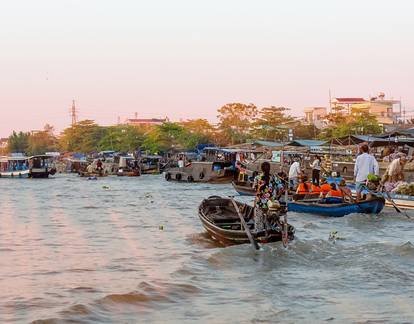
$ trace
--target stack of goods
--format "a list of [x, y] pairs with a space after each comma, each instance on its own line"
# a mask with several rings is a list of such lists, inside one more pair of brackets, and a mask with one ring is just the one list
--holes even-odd
[[392, 192], [399, 194], [414, 196], [414, 183], [410, 183], [410, 184], [406, 182], [399, 182], [395, 188]]

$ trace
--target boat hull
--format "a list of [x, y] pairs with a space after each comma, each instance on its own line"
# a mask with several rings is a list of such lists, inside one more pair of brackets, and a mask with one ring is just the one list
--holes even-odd
[[16, 171], [4, 172], [0, 172], [0, 177], [3, 178], [28, 178], [31, 176], [30, 171], [31, 170], [24, 170], [20, 171]]
[[237, 182], [233, 181], [232, 184], [233, 187], [238, 194], [242, 196], [255, 196], [256, 193], [255, 192], [254, 188], [251, 187], [248, 183], [244, 182]]
[[314, 214], [323, 216], [332, 217], [343, 217], [343, 216], [355, 213], [372, 214], [377, 214], [383, 210], [385, 203], [384, 197], [376, 197], [370, 200], [353, 203], [329, 204], [314, 203], [310, 203], [302, 201], [288, 203], [288, 211], [300, 213]]

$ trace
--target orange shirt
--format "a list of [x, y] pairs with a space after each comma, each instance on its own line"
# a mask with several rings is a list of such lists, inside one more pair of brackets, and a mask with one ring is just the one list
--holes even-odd
[[305, 188], [310, 188], [310, 184], [308, 183], [306, 183], [307, 187], [305, 187], [305, 183], [299, 183], [297, 190], [297, 194], [305, 194], [309, 193], [309, 190]]
[[312, 184], [311, 187], [311, 192], [313, 193], [317, 193], [318, 195], [321, 191], [321, 188], [319, 186]]
[[331, 189], [328, 194], [329, 194], [330, 197], [343, 197], [342, 191], [340, 190], [333, 190]]
[[326, 183], [325, 183], [321, 185], [320, 190], [325, 196], [331, 189], [330, 185]]

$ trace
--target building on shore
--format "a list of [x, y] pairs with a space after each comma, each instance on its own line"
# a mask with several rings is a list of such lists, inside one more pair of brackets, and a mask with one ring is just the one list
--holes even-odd
[[378, 122], [383, 125], [392, 124], [396, 124], [401, 117], [401, 100], [385, 99], [385, 94], [381, 92], [378, 96], [367, 99], [355, 97], [343, 98], [334, 98], [331, 102], [331, 112], [342, 114], [345, 116], [353, 114], [355, 115], [366, 112], [376, 117]]
[[138, 118], [138, 114], [136, 112], [134, 118], [127, 118], [124, 124], [132, 126], [150, 126], [161, 125], [164, 123], [169, 121], [167, 117], [163, 118]]
[[305, 117], [305, 121], [307, 124], [314, 125], [318, 128], [320, 129], [325, 127], [327, 123], [326, 120], [327, 112], [327, 108], [325, 107], [308, 107], [304, 109]]

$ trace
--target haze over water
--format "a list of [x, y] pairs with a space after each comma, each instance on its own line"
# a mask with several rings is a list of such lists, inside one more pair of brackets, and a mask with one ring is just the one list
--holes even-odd
[[[190, 323], [195, 321], [207, 323], [310, 322], [407, 322], [414, 322], [414, 222], [388, 208], [377, 216], [355, 214], [337, 220], [308, 215], [289, 214], [289, 221], [297, 228], [297, 238], [286, 250], [278, 243], [268, 245], [255, 254], [249, 245], [222, 248], [216, 245], [205, 235], [197, 215], [197, 207], [201, 200], [211, 195], [235, 195], [231, 185], [168, 183], [160, 176], [143, 176], [139, 178], [109, 177], [90, 182], [73, 175], [59, 175], [49, 180], [13, 180], [1, 179], [2, 197], [0, 201], [1, 218], [0, 237], [0, 323], [24, 323], [40, 320], [50, 323], [60, 322], [109, 323], [156, 322]], [[327, 239], [333, 229], [343, 238], [334, 244]]]

